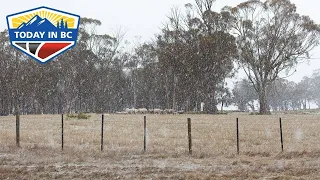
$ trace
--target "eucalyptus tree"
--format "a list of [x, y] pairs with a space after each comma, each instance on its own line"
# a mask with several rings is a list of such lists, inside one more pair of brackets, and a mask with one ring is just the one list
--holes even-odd
[[267, 86], [278, 78], [280, 73], [287, 72], [296, 67], [298, 63], [304, 59], [309, 57], [309, 52], [319, 44], [320, 27], [310, 17], [301, 15], [297, 13], [295, 5], [288, 0], [268, 0], [264, 2], [257, 0], [250, 0], [239, 4], [235, 7], [225, 7], [223, 11], [230, 14], [232, 23], [232, 32], [236, 36], [239, 53], [239, 65], [243, 69], [259, 95], [260, 113], [265, 114], [269, 113], [269, 105], [267, 99]]
[[314, 101], [319, 108], [320, 108], [320, 90], [319, 92], [320, 86], [320, 69], [319, 69], [315, 71], [314, 72], [311, 78], [311, 88], [310, 88], [312, 96], [313, 101]]
[[167, 107], [178, 107], [176, 103], [180, 104], [187, 100], [186, 104], [194, 106], [201, 102], [205, 102], [205, 111], [209, 113], [214, 113], [218, 110], [216, 106], [218, 99], [216, 96], [217, 86], [227, 77], [232, 75], [233, 65], [233, 61], [236, 56], [236, 48], [235, 39], [228, 31], [227, 20], [226, 13], [222, 14], [212, 11], [213, 0], [198, 0], [195, 5], [189, 4], [185, 5], [187, 9], [185, 15], [178, 9], [174, 9], [169, 19], [168, 25], [163, 29], [163, 33], [157, 39], [157, 49], [160, 66], [164, 68], [166, 95], [167, 103], [171, 100], [172, 104], [167, 104]]
[[306, 76], [301, 80], [302, 81], [298, 83], [296, 88], [297, 94], [300, 99], [304, 110], [306, 110], [308, 107], [308, 103], [309, 105], [309, 110], [310, 108], [310, 103], [312, 100], [312, 78], [306, 77]]
[[250, 107], [252, 111], [255, 111], [255, 100], [259, 99], [258, 98], [257, 94], [254, 89], [254, 88], [250, 82], [246, 79], [242, 79], [241, 81], [236, 82], [233, 89], [232, 90], [232, 101], [238, 108], [238, 110], [243, 111], [244, 111], [248, 110], [248, 106]]

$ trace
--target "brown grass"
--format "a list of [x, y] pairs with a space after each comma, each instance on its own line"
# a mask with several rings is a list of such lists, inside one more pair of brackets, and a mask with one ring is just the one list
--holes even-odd
[[[0, 179], [12, 178], [17, 179], [49, 179], [53, 178], [64, 179], [132, 179], [226, 179], [238, 178], [243, 179], [254, 179], [258, 178], [273, 179], [320, 179], [320, 145], [319, 141], [320, 135], [320, 116], [314, 115], [283, 115], [284, 154], [281, 151], [278, 115], [268, 116], [253, 116], [238, 114], [216, 116], [206, 115], [147, 115], [147, 152], [143, 154], [143, 115], [106, 115], [104, 129], [104, 152], [100, 153], [101, 115], [92, 114], [90, 119], [86, 120], [70, 119], [65, 119], [65, 142], [64, 151], [61, 151], [61, 120], [59, 115], [53, 115], [21, 116], [21, 148], [15, 148], [15, 120], [14, 116], [0, 117]], [[193, 156], [188, 156], [187, 123], [188, 116], [192, 119]], [[239, 116], [240, 146], [240, 156], [236, 152], [236, 128], [235, 120]]]

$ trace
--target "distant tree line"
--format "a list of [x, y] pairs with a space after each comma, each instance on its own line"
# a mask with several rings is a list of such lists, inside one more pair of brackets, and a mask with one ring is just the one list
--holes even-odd
[[[269, 95], [267, 89], [291, 84], [279, 79], [279, 74], [292, 69], [309, 56], [309, 52], [318, 45], [320, 28], [308, 17], [297, 14], [295, 5], [288, 0], [270, 0], [263, 2], [252, 0], [244, 2], [235, 7], [225, 7], [219, 12], [212, 11], [214, 0], [197, 0], [192, 4], [186, 4], [184, 9], [173, 8], [161, 33], [156, 35], [155, 41], [139, 43], [130, 51], [123, 46], [123, 35], [120, 31], [114, 35], [101, 35], [96, 33], [96, 27], [102, 25], [98, 19], [82, 18], [78, 38], [77, 46], [45, 65], [41, 65], [11, 47], [7, 31], [0, 32], [0, 114], [4, 115], [18, 112], [31, 114], [48, 113], [93, 112], [112, 112], [121, 111], [125, 108], [155, 108], [194, 111], [199, 111], [201, 102], [205, 103], [205, 112], [217, 114], [219, 102], [223, 106], [235, 103], [242, 109], [252, 104], [252, 100], [246, 95], [254, 95], [260, 104], [260, 113], [265, 114], [269, 113], [271, 107], [276, 109], [295, 107], [293, 100], [277, 98], [273, 100], [278, 94]], [[235, 74], [239, 67], [246, 72], [248, 79], [243, 86], [249, 89], [247, 93], [243, 92], [242, 82], [237, 83], [234, 90], [229, 90], [226, 85], [226, 78], [232, 78]], [[298, 101], [305, 104], [311, 100], [318, 102], [320, 98], [314, 94]], [[61, 24], [66, 24], [62, 19]]]
[[[305, 77], [298, 83], [293, 82], [285, 79], [276, 79], [273, 84], [267, 87], [267, 97], [269, 104], [270, 108], [274, 111], [302, 110], [306, 110], [311, 108], [311, 104], [315, 104], [320, 108], [320, 69], [314, 71], [312, 77]], [[229, 98], [230, 103], [236, 105], [240, 111], [256, 111], [255, 102], [259, 101], [258, 100], [258, 96], [253, 87], [247, 79], [243, 79], [243, 80], [236, 82], [234, 87], [232, 90], [232, 95], [230, 99]]]

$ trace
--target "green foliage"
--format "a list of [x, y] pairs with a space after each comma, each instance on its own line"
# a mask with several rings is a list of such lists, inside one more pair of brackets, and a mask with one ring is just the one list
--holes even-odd
[[[217, 109], [216, 107], [217, 101], [221, 101], [226, 104], [226, 94], [225, 89], [221, 92], [217, 87], [226, 78], [232, 76], [234, 66], [233, 62], [237, 55], [236, 39], [229, 33], [224, 20], [222, 14], [213, 11], [209, 1], [199, 0], [197, 4], [203, 16], [192, 16], [188, 11], [184, 14], [179, 12], [177, 9], [173, 9], [168, 22], [168, 26], [162, 29], [162, 34], [159, 35], [156, 42], [156, 50], [158, 58], [159, 69], [160, 73], [165, 77], [164, 82], [165, 86], [163, 90], [166, 108], [171, 108], [176, 106], [178, 102], [183, 102], [189, 99], [188, 109], [192, 109], [198, 102], [204, 102], [206, 111], [210, 113], [216, 113]], [[206, 2], [207, 4], [204, 8], [203, 5]]]
[[77, 118], [77, 114], [67, 114], [67, 118], [72, 118], [70, 119], [74, 118]]
[[73, 118], [82, 119], [88, 119], [92, 116], [86, 114], [82, 112], [81, 112], [77, 114], [67, 114], [67, 117], [73, 119]]
[[79, 113], [77, 118], [80, 119], [88, 119], [92, 116], [86, 114], [82, 112]]

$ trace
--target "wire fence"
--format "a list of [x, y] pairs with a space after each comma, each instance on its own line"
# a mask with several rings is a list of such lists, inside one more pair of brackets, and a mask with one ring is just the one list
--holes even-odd
[[[71, 119], [66, 117], [62, 120], [62, 116], [52, 115], [43, 115], [41, 116], [21, 116], [20, 129], [20, 143], [21, 147], [46, 147], [77, 150], [86, 150], [133, 154], [142, 152], [147, 153], [176, 154], [196, 154], [201, 156], [221, 154], [253, 153], [258, 154], [270, 154], [282, 152], [301, 151], [316, 151], [320, 150], [319, 140], [320, 136], [320, 124], [318, 115], [284, 115], [281, 118], [281, 124], [278, 116], [222, 115], [217, 116], [207, 115], [105, 115], [102, 122], [102, 115], [94, 115], [88, 120]], [[15, 146], [15, 118], [9, 117], [0, 117], [0, 146]]]

